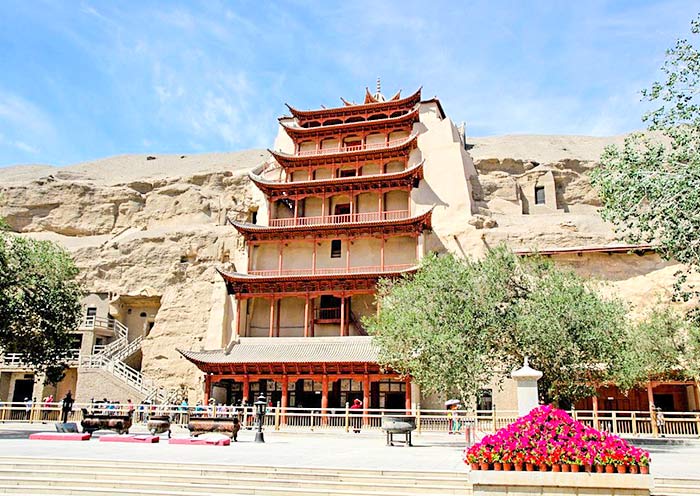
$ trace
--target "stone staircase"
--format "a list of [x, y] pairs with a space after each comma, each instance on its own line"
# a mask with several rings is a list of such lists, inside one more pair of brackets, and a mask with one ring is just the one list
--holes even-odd
[[469, 495], [471, 491], [465, 474], [438, 472], [306, 468], [262, 466], [239, 466], [193, 463], [152, 462], [42, 458], [2, 457], [0, 461], [0, 494], [21, 494], [27, 496], [42, 494], [67, 495], [197, 495], [225, 494], [230, 495], [352, 496], [368, 495], [377, 496], [444, 496]]
[[128, 328], [118, 321], [110, 319], [107, 324], [102, 323], [93, 317], [91, 322], [87, 322], [87, 325], [108, 325], [115, 332], [115, 339], [97, 353], [90, 356], [81, 358], [80, 367], [88, 369], [100, 369], [107, 372], [127, 386], [131, 388], [146, 400], [156, 403], [164, 403], [172, 396], [169, 392], [162, 389], [153, 381], [144, 377], [142, 373], [127, 364], [123, 361], [141, 349], [142, 337], [138, 337], [132, 341], [128, 341]]
[[688, 495], [692, 495], [696, 496], [700, 495], [700, 479], [659, 477], [654, 477], [654, 488], [651, 493], [655, 496], [665, 496]]

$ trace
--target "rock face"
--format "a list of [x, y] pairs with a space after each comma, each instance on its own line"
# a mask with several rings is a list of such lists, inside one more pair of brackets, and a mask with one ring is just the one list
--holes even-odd
[[[227, 217], [243, 220], [264, 201], [246, 174], [267, 159], [266, 151], [250, 150], [245, 152], [188, 156], [169, 155], [116, 157], [69, 167], [28, 166], [0, 169], [0, 216], [5, 217], [14, 230], [28, 236], [56, 241], [73, 253], [87, 292], [137, 293], [146, 287], [162, 297], [154, 326], [143, 344], [142, 372], [170, 389], [185, 385], [198, 396], [201, 391], [200, 373], [177, 353], [176, 349], [218, 348], [226, 344], [226, 313], [230, 311], [230, 302], [216, 268], [231, 269], [245, 260], [242, 240], [226, 223]], [[509, 136], [468, 140], [477, 174], [469, 178], [474, 216], [467, 223], [440, 233], [439, 245], [458, 254], [476, 256], [503, 241], [514, 249], [537, 249], [608, 245], [616, 240], [613, 231], [596, 213], [598, 199], [587, 178], [605, 144], [622, 143], [622, 137], [610, 138], [539, 136]], [[608, 291], [641, 305], [652, 301], [649, 290], [666, 299], [676, 267], [654, 255], [640, 257], [624, 254], [573, 255], [561, 259], [581, 272], [609, 282]]]

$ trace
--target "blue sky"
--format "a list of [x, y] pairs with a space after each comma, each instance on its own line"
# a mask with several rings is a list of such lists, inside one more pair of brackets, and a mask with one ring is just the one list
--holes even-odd
[[339, 97], [361, 100], [365, 85], [373, 88], [377, 75], [382, 77], [384, 93], [411, 92], [422, 85], [424, 97], [438, 96], [454, 122], [466, 121], [471, 136], [513, 133], [614, 135], [642, 127], [639, 90], [658, 77], [665, 50], [679, 37], [688, 37], [690, 21], [700, 9], [696, 1], [439, 1], [247, 1], [46, 1], [4, 0], [0, 22], [0, 166], [23, 163], [69, 164], [122, 153], [186, 153], [224, 151], [271, 146], [276, 130], [276, 117], [285, 111], [285, 101], [299, 108], [340, 105]]

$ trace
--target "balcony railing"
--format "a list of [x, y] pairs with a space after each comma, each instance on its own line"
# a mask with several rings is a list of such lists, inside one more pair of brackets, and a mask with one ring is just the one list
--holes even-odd
[[382, 221], [400, 220], [409, 218], [410, 214], [409, 210], [391, 210], [393, 211], [372, 212], [334, 215], [271, 219], [269, 223], [269, 227], [289, 227], [332, 224], [355, 223], [368, 223]]
[[[32, 368], [23, 360], [23, 355], [19, 353], [7, 353], [5, 354], [0, 354], [0, 368], [23, 369], [28, 369]], [[80, 349], [73, 349], [67, 358], [67, 362], [72, 365], [79, 363], [80, 359]]]
[[318, 309], [316, 317], [317, 320], [328, 320], [339, 321], [341, 316], [341, 307], [336, 307], [334, 308], [322, 308]]
[[331, 148], [308, 150], [299, 151], [296, 155], [299, 156], [308, 156], [325, 155], [360, 151], [380, 149], [394, 147], [406, 142], [409, 139], [405, 137], [403, 138], [397, 139], [382, 143], [365, 144], [345, 146], [337, 148]]
[[282, 276], [296, 276], [319, 275], [334, 275], [351, 274], [366, 273], [370, 274], [375, 273], [385, 273], [396, 272], [409, 269], [416, 266], [413, 264], [393, 264], [395, 265], [373, 266], [344, 267], [322, 268], [286, 269], [280, 270], [276, 269], [266, 270], [251, 270], [247, 273], [250, 275], [267, 277]]

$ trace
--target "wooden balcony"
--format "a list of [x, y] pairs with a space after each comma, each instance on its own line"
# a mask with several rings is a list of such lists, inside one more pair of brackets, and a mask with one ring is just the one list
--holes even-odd
[[347, 224], [364, 223], [372, 223], [384, 221], [388, 221], [401, 220], [410, 218], [410, 214], [409, 210], [396, 210], [392, 211], [372, 212], [361, 213], [319, 216], [272, 219], [268, 222], [270, 227], [290, 227], [320, 225]]
[[345, 146], [334, 148], [329, 148], [298, 151], [295, 156], [304, 157], [322, 155], [330, 155], [342, 153], [351, 153], [363, 151], [376, 150], [395, 147], [406, 142], [408, 138], [404, 137], [403, 138], [392, 140], [382, 143], [365, 144]]
[[247, 274], [251, 276], [268, 277], [326, 275], [361, 274], [377, 274], [385, 272], [389, 273], [393, 273], [415, 268], [417, 264], [401, 264], [378, 266], [339, 267], [329, 268], [282, 269], [282, 270], [275, 269], [265, 270], [250, 270]]

